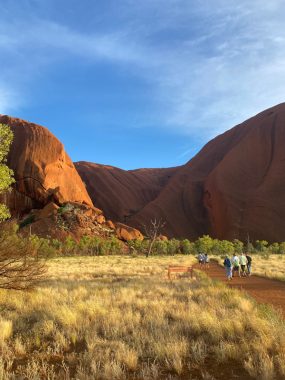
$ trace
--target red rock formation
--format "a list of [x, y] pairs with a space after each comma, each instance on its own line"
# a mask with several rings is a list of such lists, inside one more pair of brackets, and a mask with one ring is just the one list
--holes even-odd
[[143, 240], [143, 236], [140, 231], [136, 229], [129, 226], [125, 225], [121, 223], [116, 223], [116, 227], [115, 231], [116, 235], [119, 239], [124, 241], [137, 240]]
[[[18, 119], [0, 115], [0, 123], [9, 124], [14, 134], [14, 139], [9, 153], [7, 165], [14, 170], [16, 182], [11, 193], [2, 194], [1, 198], [9, 207], [13, 215], [20, 217], [23, 231], [26, 229], [41, 236], [48, 236], [64, 239], [68, 236], [78, 239], [84, 235], [101, 236], [105, 237], [115, 234], [115, 227], [110, 220], [108, 225], [101, 210], [94, 207], [85, 187], [78, 173], [60, 141], [45, 128], [41, 126]], [[141, 237], [140, 232], [128, 226], [116, 230], [123, 240]], [[28, 219], [29, 227], [24, 227]], [[58, 208], [64, 203], [65, 207]]]
[[128, 222], [135, 226], [154, 217], [160, 217], [167, 221], [166, 230], [169, 236], [195, 238], [203, 234], [208, 233], [221, 239], [231, 239], [238, 238], [244, 240], [249, 239], [265, 239], [271, 241], [285, 240], [285, 198], [284, 194], [285, 182], [285, 152], [284, 148], [285, 138], [285, 104], [281, 104], [263, 112], [210, 141], [198, 154], [174, 175], [155, 201], [151, 202]]
[[[166, 228], [161, 232], [169, 237], [188, 238], [194, 239], [208, 233], [221, 239], [265, 239], [271, 241], [285, 241], [285, 198], [284, 194], [285, 182], [285, 103], [263, 112], [210, 141], [194, 158], [182, 167], [166, 169], [142, 169], [134, 171], [124, 171], [116, 168], [82, 162], [75, 165], [86, 185], [90, 195], [96, 206], [102, 209], [108, 218], [130, 224], [136, 228], [146, 225], [154, 218], [166, 220]], [[24, 208], [43, 207], [50, 202], [57, 204], [67, 201], [76, 201], [80, 204], [92, 204], [83, 184], [59, 141], [44, 128], [20, 120], [2, 116], [0, 122], [11, 125], [16, 136], [9, 157], [9, 164], [15, 171], [17, 182], [16, 190], [10, 200], [18, 212], [20, 206]], [[85, 210], [78, 222], [83, 232], [102, 226], [102, 231], [107, 225], [101, 212]], [[67, 213], [64, 217], [72, 228], [73, 216]], [[90, 225], [90, 211], [94, 220]], [[120, 233], [119, 229], [117, 223], [114, 228]], [[126, 241], [128, 236], [121, 236]], [[53, 228], [51, 223], [47, 228]], [[124, 227], [128, 234], [129, 229]]]
[[[95, 203], [107, 213], [120, 220], [126, 215], [132, 215], [127, 218], [128, 224], [139, 227], [155, 218], [161, 218], [167, 222], [164, 233], [171, 237], [187, 237], [193, 239], [208, 233], [221, 239], [257, 239], [265, 239], [271, 241], [285, 241], [285, 152], [284, 148], [285, 138], [285, 104], [281, 104], [259, 114], [210, 141], [192, 160], [182, 167], [178, 168], [158, 170], [152, 169], [150, 177], [147, 171], [125, 172], [119, 169], [79, 162], [76, 167], [86, 184], [91, 197]], [[139, 175], [139, 179], [134, 180], [133, 174]]]
[[14, 212], [19, 213], [35, 208], [43, 207], [47, 203], [52, 200], [59, 204], [68, 201], [74, 201], [91, 205], [93, 204], [80, 177], [74, 167], [72, 162], [66, 153], [63, 146], [60, 141], [45, 128], [41, 126], [8, 116], [0, 115], [0, 123], [8, 124], [14, 132], [14, 138], [8, 158], [8, 166], [14, 170], [16, 185], [12, 194], [5, 195], [7, 202]]
[[126, 171], [115, 167], [84, 162], [76, 162], [75, 166], [86, 186], [93, 203], [98, 207], [104, 209], [104, 214], [112, 220], [128, 223], [130, 216], [136, 214], [141, 210], [150, 202], [155, 199], [177, 170], [177, 168], [157, 169], [142, 169]]

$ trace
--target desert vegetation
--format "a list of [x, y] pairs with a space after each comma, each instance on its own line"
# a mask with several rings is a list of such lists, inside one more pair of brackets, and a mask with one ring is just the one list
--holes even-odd
[[[5, 124], [0, 123], [0, 194], [8, 190], [9, 190], [10, 186], [14, 181], [13, 175], [13, 171], [6, 165], [8, 152], [13, 139], [13, 134], [9, 126]], [[11, 216], [9, 210], [5, 204], [0, 203], [0, 222]]]
[[[197, 274], [193, 280], [181, 277], [170, 283], [166, 278], [166, 268], [172, 261], [168, 256], [148, 257], [113, 256], [109, 257], [67, 257], [51, 259], [49, 263], [49, 278], [32, 292], [19, 292], [0, 289], [1, 325], [0, 345], [1, 349], [0, 374], [2, 379], [162, 379], [194, 378], [199, 379], [227, 379], [234, 375], [238, 378], [268, 379], [285, 377], [285, 360], [284, 321], [270, 307], [259, 305], [239, 292], [227, 288], [221, 284], [214, 283], [202, 274]], [[193, 263], [194, 256], [178, 255], [174, 261], [186, 265]]]
[[[214, 256], [232, 255], [234, 253], [240, 254], [242, 252], [246, 252], [254, 255], [257, 254], [262, 258], [267, 259], [272, 255], [277, 255], [280, 257], [285, 254], [285, 242], [268, 244], [265, 240], [246, 243], [236, 239], [232, 241], [224, 240], [214, 239], [207, 235], [205, 235], [194, 241], [186, 239], [168, 239], [158, 236], [153, 242], [151, 251], [151, 255], [159, 255], [192, 254], [196, 255], [201, 252]], [[42, 251], [52, 256], [77, 256], [75, 255], [99, 256], [125, 254], [136, 255], [144, 255], [149, 256], [149, 237], [142, 240], [131, 240], [124, 243], [115, 237], [83, 236], [78, 242], [69, 236], [65, 241], [49, 238], [44, 238], [31, 234], [30, 238], [35, 246], [40, 247]]]
[[285, 281], [285, 256], [283, 255], [272, 255], [271, 253], [271, 255], [263, 257], [257, 256], [254, 262], [254, 273], [258, 275]]

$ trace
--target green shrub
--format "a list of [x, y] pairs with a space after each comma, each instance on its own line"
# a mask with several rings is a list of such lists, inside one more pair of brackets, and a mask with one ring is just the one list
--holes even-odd
[[193, 252], [193, 248], [194, 244], [189, 241], [188, 239], [185, 239], [181, 241], [180, 247], [181, 253], [186, 254], [191, 254]]

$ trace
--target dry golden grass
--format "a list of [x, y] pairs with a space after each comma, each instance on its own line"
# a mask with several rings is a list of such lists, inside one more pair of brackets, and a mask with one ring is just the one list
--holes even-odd
[[285, 281], [285, 255], [278, 255], [274, 254], [276, 255], [269, 255], [268, 258], [263, 257], [259, 255], [254, 255], [253, 258], [253, 273], [259, 275], [267, 277], [281, 280]]
[[49, 262], [50, 279], [34, 292], [0, 291], [1, 324], [0, 347], [1, 352], [0, 369], [0, 379], [170, 379], [229, 379], [232, 372], [246, 379], [253, 378], [265, 380], [285, 378], [285, 338], [284, 321], [269, 308], [259, 307], [240, 293], [227, 288], [220, 284], [215, 284], [205, 277], [191, 279], [182, 277], [170, 282], [166, 278], [167, 264], [181, 264], [188, 265], [195, 260], [192, 256], [135, 258], [133, 257], [86, 257], [54, 259]]

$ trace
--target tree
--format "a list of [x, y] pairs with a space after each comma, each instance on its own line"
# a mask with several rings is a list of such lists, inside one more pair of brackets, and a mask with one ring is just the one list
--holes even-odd
[[158, 221], [155, 217], [155, 219], [151, 220], [148, 226], [144, 225], [144, 229], [146, 237], [149, 239], [149, 243], [146, 252], [146, 257], [149, 257], [150, 253], [151, 254], [154, 243], [157, 238], [160, 234], [166, 223], [164, 222], [160, 219]]
[[[162, 255], [167, 254], [167, 243], [169, 242], [158, 240], [156, 239], [153, 245], [152, 252], [153, 254], [158, 255]], [[148, 249], [148, 245], [147, 243], [147, 247]]]
[[257, 250], [260, 252], [263, 252], [267, 250], [268, 242], [264, 240], [257, 240], [255, 245]]
[[[4, 124], [0, 124], [0, 194], [8, 190], [14, 181], [13, 176], [13, 171], [7, 167], [6, 163], [9, 150], [11, 144], [13, 139], [13, 134], [9, 126]], [[10, 217], [10, 213], [6, 205], [0, 203], [0, 222]]]
[[219, 253], [222, 255], [232, 255], [235, 251], [234, 243], [230, 241], [226, 240], [222, 240], [220, 241], [219, 242]]
[[180, 241], [176, 239], [172, 239], [167, 242], [167, 253], [170, 255], [174, 255], [178, 253], [179, 253], [180, 249]]
[[193, 250], [193, 245], [195, 245], [188, 240], [189, 239], [185, 239], [181, 241], [180, 246], [181, 252], [184, 254], [191, 254], [191, 253]]
[[281, 254], [285, 254], [285, 242], [281, 242], [279, 245], [279, 253]]
[[244, 243], [241, 241], [237, 239], [235, 239], [233, 240], [234, 248], [235, 253], [241, 254], [244, 250]]
[[269, 251], [274, 254], [279, 254], [280, 252], [280, 248], [279, 243], [275, 242], [276, 243], [272, 243], [268, 248]]
[[198, 253], [211, 253], [214, 243], [214, 240], [208, 235], [203, 235], [203, 236], [197, 239], [195, 243], [196, 248]]
[[47, 268], [44, 260], [39, 257], [39, 250], [31, 239], [20, 237], [17, 233], [17, 226], [9, 224], [7, 225], [2, 225], [0, 232], [0, 288], [8, 289], [21, 290], [29, 289], [34, 287], [37, 283], [45, 278]]

